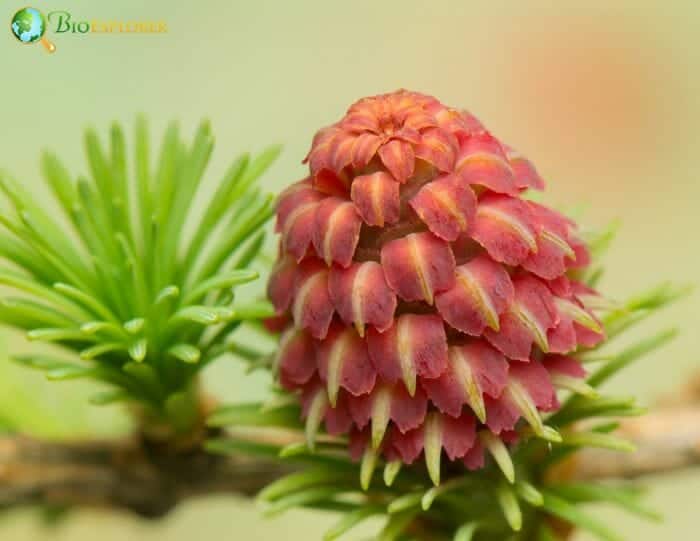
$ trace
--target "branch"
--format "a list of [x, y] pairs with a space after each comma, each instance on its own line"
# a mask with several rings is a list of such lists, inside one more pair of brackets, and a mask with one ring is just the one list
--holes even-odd
[[[157, 518], [166, 514], [182, 501], [194, 497], [219, 493], [252, 496], [269, 483], [293, 470], [279, 460], [232, 456], [213, 455], [196, 446], [184, 451], [162, 445], [158, 446], [136, 438], [123, 441], [92, 441], [76, 443], [49, 442], [18, 436], [0, 437], [0, 508], [34, 505], [57, 505], [71, 507], [105, 507], [129, 511], [148, 518]], [[691, 387], [676, 394], [673, 401], [667, 401], [655, 412], [644, 417], [623, 421], [618, 433], [637, 444], [638, 451], [632, 455], [586, 448], [552, 472], [552, 477], [578, 480], [628, 478], [664, 473], [700, 465], [700, 378]], [[284, 444], [288, 434], [280, 433], [278, 444]], [[263, 443], [271, 443], [269, 434]]]
[[551, 477], [562, 477], [570, 479], [581, 480], [624, 478], [630, 479], [648, 475], [662, 474], [695, 466], [700, 466], [700, 405], [682, 407], [664, 408], [640, 418], [629, 419], [622, 422], [617, 434], [635, 444], [638, 449], [633, 453], [623, 453], [601, 449], [587, 448], [571, 457], [571, 459], [551, 473]]
[[642, 417], [626, 419], [621, 424], [616, 434], [635, 444], [637, 450], [630, 454], [601, 449], [587, 448], [576, 454], [549, 473], [551, 478], [584, 480], [601, 479], [631, 479], [649, 475], [657, 475], [700, 465], [700, 373], [693, 377], [679, 390], [661, 400], [656, 410]]
[[164, 447], [152, 447], [140, 440], [118, 441], [95, 441], [76, 443], [47, 442], [25, 437], [9, 436], [0, 439], [0, 508], [35, 505], [49, 505], [91, 507], [105, 507], [129, 511], [147, 518], [157, 518], [166, 514], [182, 501], [193, 497], [215, 493], [226, 493], [251, 496], [268, 483], [289, 472], [289, 467], [280, 462], [240, 457], [223, 457], [210, 454], [200, 448], [184, 452], [171, 453]]

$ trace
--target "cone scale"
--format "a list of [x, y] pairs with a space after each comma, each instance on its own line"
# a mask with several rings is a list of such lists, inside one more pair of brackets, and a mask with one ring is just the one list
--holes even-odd
[[287, 322], [276, 362], [281, 386], [299, 394], [311, 440], [322, 423], [329, 434], [349, 434], [354, 458], [382, 456], [392, 466], [425, 458], [432, 481], [439, 483], [441, 461], [461, 461], [469, 470], [481, 468], [490, 454], [512, 479], [512, 468], [504, 453], [525, 426], [541, 437], [554, 437], [539, 415], [558, 408], [556, 388], [587, 390], [579, 363], [570, 355], [580, 346], [592, 347], [604, 338], [600, 325], [584, 301], [596, 295], [574, 279], [591, 259], [574, 222], [551, 209], [523, 198], [528, 189], [542, 190], [545, 184], [530, 161], [492, 135], [472, 114], [445, 106], [430, 96], [402, 90], [361, 100], [352, 105], [342, 119], [316, 133], [307, 159], [309, 175], [283, 192], [278, 201], [276, 229], [280, 237], [280, 255], [269, 282], [268, 294], [281, 320]]

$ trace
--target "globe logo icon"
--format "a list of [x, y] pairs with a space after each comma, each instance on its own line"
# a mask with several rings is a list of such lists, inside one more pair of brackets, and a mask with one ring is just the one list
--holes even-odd
[[46, 30], [46, 21], [43, 14], [37, 9], [30, 7], [26, 7], [16, 12], [11, 21], [11, 29], [14, 36], [23, 44], [31, 44], [40, 41], [49, 52], [55, 52], [55, 46], [44, 37]]

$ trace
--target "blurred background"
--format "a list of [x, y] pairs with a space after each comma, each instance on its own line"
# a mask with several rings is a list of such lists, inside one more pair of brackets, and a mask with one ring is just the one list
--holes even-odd
[[[280, 142], [285, 151], [265, 181], [274, 191], [303, 176], [302, 161], [315, 130], [334, 121], [359, 97], [404, 87], [432, 94], [446, 103], [470, 109], [497, 135], [530, 157], [548, 182], [546, 201], [577, 212], [593, 228], [619, 217], [623, 227], [607, 259], [608, 269], [600, 288], [610, 297], [622, 298], [658, 281], [695, 282], [700, 276], [700, 184], [697, 178], [700, 133], [700, 60], [697, 37], [700, 26], [700, 4], [693, 2], [591, 1], [583, 3], [472, 1], [250, 1], [121, 0], [117, 2], [37, 0], [32, 5], [43, 11], [70, 10], [75, 20], [165, 20], [170, 30], [166, 35], [51, 35], [58, 52], [49, 56], [40, 45], [21, 46], [8, 30], [0, 35], [3, 83], [0, 117], [5, 127], [0, 144], [0, 164], [43, 197], [37, 160], [41, 148], [52, 147], [77, 173], [85, 171], [81, 140], [83, 127], [92, 123], [104, 132], [115, 118], [133, 128], [134, 114], [145, 111], [152, 120], [155, 134], [175, 117], [191, 132], [202, 117], [211, 118], [217, 139], [210, 180], [218, 178], [234, 154]], [[96, 511], [74, 513], [58, 529], [46, 529], [33, 511], [0, 515], [0, 539], [17, 541], [93, 539], [97, 531], [102, 541], [138, 539], [177, 541], [205, 535], [209, 538], [316, 540], [333, 517], [298, 512], [262, 521], [253, 504], [230, 498], [209, 498], [187, 504], [158, 524]], [[0, 361], [0, 413], [41, 435], [59, 437], [117, 433], [129, 429], [121, 410], [86, 406], [84, 384], [46, 384], [41, 377]], [[653, 327], [679, 325], [683, 332], [675, 343], [630, 369], [610, 385], [613, 390], [640, 396], [646, 404], [672, 390], [700, 365], [699, 303], [697, 294], [636, 331], [639, 337]], [[700, 494], [700, 472], [679, 474], [650, 482], [650, 502], [666, 515], [666, 523], [651, 526], [608, 509], [600, 514], [629, 539], [697, 540], [697, 498]], [[206, 373], [211, 389], [225, 401], [245, 400], [261, 396], [268, 382], [262, 377], [246, 378], [231, 361], [222, 360]], [[22, 336], [1, 331], [0, 355], [28, 348]], [[0, 5], [0, 18], [8, 21], [25, 0], [7, 0]]]

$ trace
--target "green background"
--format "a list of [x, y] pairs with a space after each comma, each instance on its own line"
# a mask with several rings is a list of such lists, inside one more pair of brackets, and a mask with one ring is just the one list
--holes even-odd
[[[316, 129], [337, 119], [352, 101], [362, 96], [404, 87], [434, 94], [446, 103], [471, 109], [498, 135], [533, 159], [548, 182], [547, 201], [581, 211], [586, 223], [597, 226], [619, 217], [624, 226], [611, 252], [602, 290], [617, 299], [662, 280], [693, 282], [700, 276], [698, 158], [700, 114], [700, 62], [697, 47], [700, 7], [696, 2], [567, 2], [439, 1], [233, 1], [183, 2], [156, 0], [107, 2], [56, 0], [33, 3], [40, 10], [68, 9], [76, 20], [166, 20], [168, 35], [47, 35], [58, 47], [52, 56], [39, 45], [22, 47], [10, 33], [9, 20], [23, 2], [2, 2], [0, 13], [9, 23], [0, 43], [2, 72], [0, 164], [39, 193], [38, 152], [45, 146], [55, 150], [78, 172], [85, 172], [81, 146], [82, 128], [91, 123], [104, 131], [114, 118], [132, 127], [135, 113], [146, 111], [158, 130], [175, 117], [190, 131], [201, 117], [211, 117], [217, 139], [210, 179], [217, 178], [234, 154], [278, 142], [286, 146], [282, 157], [266, 177], [267, 186], [276, 190], [304, 175], [300, 162]], [[29, 511], [0, 516], [0, 539], [13, 541], [142, 539], [171, 541], [194, 538], [318, 540], [328, 518], [298, 511], [275, 520], [261, 520], [252, 504], [223, 496], [189, 503], [158, 524], [100, 511], [78, 512], [56, 530], [45, 529]], [[84, 406], [85, 386], [71, 383], [51, 384], [4, 362], [0, 364], [0, 411], [40, 434], [61, 437], [128, 429], [121, 411]], [[659, 325], [679, 325], [684, 333], [674, 344], [632, 368], [610, 385], [617, 392], [640, 395], [646, 404], [680, 384], [700, 364], [697, 295], [637, 331], [640, 335]], [[600, 513], [630, 539], [696, 540], [700, 474], [679, 473], [651, 483], [650, 501], [667, 515], [664, 525], [649, 525], [607, 510]], [[225, 400], [251, 399], [265, 391], [264, 377], [245, 379], [232, 362], [222, 361], [207, 373], [211, 389]], [[23, 337], [4, 332], [0, 351], [28, 349]]]

